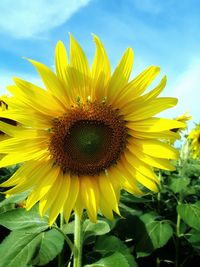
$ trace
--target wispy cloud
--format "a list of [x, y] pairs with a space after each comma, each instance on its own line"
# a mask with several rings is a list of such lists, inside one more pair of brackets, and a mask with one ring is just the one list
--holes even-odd
[[199, 122], [199, 112], [200, 90], [200, 78], [199, 74], [200, 66], [200, 60], [194, 60], [191, 61], [191, 62], [188, 66], [183, 72], [179, 74], [173, 84], [170, 85], [172, 94], [176, 97], [178, 98], [179, 102], [176, 109], [176, 114], [179, 115], [183, 113], [188, 110], [190, 112], [188, 113], [192, 115], [194, 121]]
[[11, 0], [0, 0], [0, 31], [4, 33], [8, 34], [16, 38], [28, 38], [32, 36], [36, 36], [40, 33], [47, 32], [52, 29], [64, 23], [76, 12], [81, 8], [87, 5], [91, 1], [89, 0], [36, 0], [32, 1], [22, 0], [15, 1]]

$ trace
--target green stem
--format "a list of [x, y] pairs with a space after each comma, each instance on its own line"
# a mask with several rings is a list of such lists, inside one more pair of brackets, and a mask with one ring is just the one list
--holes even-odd
[[[175, 263], [175, 267], [179, 267], [179, 260], [180, 244], [180, 236], [181, 234], [180, 227], [181, 218], [178, 212], [177, 214], [176, 229], [175, 250], [176, 254]], [[182, 200], [182, 195], [180, 192], [179, 197], [178, 205], [182, 203], [183, 199]]]
[[68, 237], [66, 234], [65, 236], [65, 234], [61, 229], [56, 226], [52, 226], [52, 228], [53, 228], [60, 232], [63, 236], [66, 242], [70, 248], [70, 249], [75, 256], [76, 253], [76, 249], [71, 241]]
[[[62, 250], [58, 256], [58, 267], [62, 267], [63, 265], [63, 252]], [[62, 230], [64, 222], [64, 218], [63, 213], [62, 211], [60, 214], [60, 229]]]
[[75, 212], [75, 222], [74, 239], [74, 245], [76, 249], [76, 253], [74, 255], [73, 263], [73, 267], [81, 267], [82, 255], [82, 230], [81, 219]]

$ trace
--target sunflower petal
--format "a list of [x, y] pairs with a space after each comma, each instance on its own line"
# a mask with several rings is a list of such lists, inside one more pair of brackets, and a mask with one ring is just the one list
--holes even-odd
[[145, 154], [146, 154], [153, 157], [160, 158], [173, 159], [177, 159], [179, 155], [179, 154], [177, 150], [166, 143], [156, 140], [139, 140], [139, 138], [136, 142], [133, 138], [131, 141], [132, 145], [133, 144], [141, 151]]
[[145, 101], [144, 103], [139, 106], [141, 107], [135, 108], [133, 101], [132, 105], [128, 105], [127, 108], [125, 108], [122, 110], [125, 120], [136, 121], [143, 120], [153, 116], [156, 114], [160, 113], [162, 111], [172, 107], [176, 105], [178, 100], [176, 98], [165, 97], [161, 98], [158, 98], [153, 100], [145, 105]]
[[134, 57], [133, 52], [131, 48], [128, 48], [124, 54], [117, 67], [114, 72], [112, 76], [109, 84], [107, 90], [107, 95], [108, 103], [111, 104], [114, 102], [112, 101], [115, 97], [115, 96], [120, 94], [124, 92], [123, 89], [124, 87], [128, 82], [132, 69], [133, 63], [133, 59]]
[[76, 74], [76, 77], [75, 77], [78, 82], [77, 83], [79, 86], [80, 87], [75, 89], [78, 90], [79, 94], [80, 97], [87, 98], [90, 94], [90, 81], [91, 77], [89, 65], [86, 57], [85, 54], [80, 46], [73, 36], [70, 33], [70, 66], [73, 67], [71, 68], [76, 70], [77, 71], [73, 74]]
[[66, 223], [69, 221], [70, 215], [72, 210], [74, 209], [77, 198], [80, 191], [79, 179], [78, 178], [75, 174], [74, 176], [71, 176], [71, 183], [70, 187], [74, 189], [72, 190], [70, 190], [68, 196], [66, 200], [63, 208], [63, 212]]
[[132, 101], [140, 96], [146, 89], [160, 72], [160, 68], [155, 66], [150, 66], [130, 82], [123, 88], [123, 92], [120, 96], [120, 94], [113, 96], [112, 95], [113, 102], [118, 108], [122, 108], [126, 106], [130, 101]]
[[91, 181], [93, 180], [89, 177], [86, 176], [81, 178], [81, 188], [82, 198], [85, 204], [85, 206], [87, 209], [88, 214], [90, 219], [92, 222], [96, 222], [97, 218], [97, 214], [99, 203], [98, 205], [99, 199], [99, 192], [98, 187], [95, 181]]
[[99, 185], [100, 191], [108, 205], [118, 214], [120, 214], [118, 207], [118, 203], [116, 193], [110, 180], [106, 174], [102, 174], [99, 178]]
[[68, 104], [70, 100], [67, 94], [65, 89], [60, 81], [57, 77], [52, 70], [45, 65], [41, 63], [34, 60], [28, 59], [35, 67], [39, 74], [45, 86], [51, 94], [58, 98], [56, 99], [59, 101], [61, 106], [63, 103], [63, 108], [68, 105]]
[[26, 203], [26, 209], [29, 210], [41, 199], [44, 198], [42, 197], [48, 193], [48, 192], [52, 187], [55, 181], [58, 177], [60, 170], [60, 168], [58, 167], [54, 167], [53, 169], [52, 165], [48, 164], [47, 165], [47, 171], [42, 180], [35, 188], [32, 192], [28, 197]]
[[[167, 130], [169, 130], [175, 128], [183, 128], [185, 127], [185, 123], [179, 122], [175, 120], [160, 118], [148, 118], [148, 119], [137, 121], [132, 122], [127, 122], [127, 127], [128, 127], [133, 130], [140, 132], [153, 132], [151, 133], [157, 132], [161, 132]], [[162, 135], [160, 135], [160, 138], [162, 138]]]
[[94, 93], [93, 91], [94, 97], [92, 94], [92, 99], [96, 97], [97, 99], [101, 101], [105, 96], [105, 91], [107, 84], [110, 79], [111, 74], [110, 63], [104, 47], [99, 38], [95, 35], [93, 35], [96, 46], [96, 51], [95, 56], [93, 62], [91, 76], [92, 74], [92, 88], [94, 88]]
[[50, 227], [56, 219], [58, 215], [61, 211], [65, 202], [66, 198], [68, 197], [70, 186], [70, 180], [71, 180], [69, 175], [66, 175], [60, 174], [58, 178], [62, 180], [60, 189], [58, 194], [50, 209], [49, 216], [49, 221]]

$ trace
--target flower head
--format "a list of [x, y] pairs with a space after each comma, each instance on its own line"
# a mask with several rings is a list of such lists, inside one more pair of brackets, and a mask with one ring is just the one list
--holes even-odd
[[197, 124], [195, 128], [190, 132], [188, 136], [189, 144], [189, 149], [191, 154], [194, 159], [200, 156], [200, 124]]
[[[8, 100], [8, 96], [4, 95], [3, 94], [0, 98], [0, 110], [2, 114], [2, 111], [6, 111], [8, 109], [8, 105], [6, 103], [7, 98]], [[8, 124], [12, 125], [16, 125], [17, 124], [16, 121], [14, 121], [10, 119], [0, 117], [0, 121], [5, 122]], [[0, 141], [7, 139], [8, 137], [4, 132], [0, 130]]]
[[180, 133], [186, 129], [187, 127], [187, 123], [186, 125], [187, 121], [188, 121], [192, 119], [192, 116], [188, 115], [188, 112], [186, 112], [180, 116], [175, 118], [176, 121], [177, 119], [177, 121], [185, 123], [185, 126], [184, 127], [176, 128], [172, 129], [171, 131]]
[[7, 87], [13, 96], [7, 102], [11, 109], [3, 112], [1, 116], [15, 120], [20, 123], [20, 127], [14, 128], [4, 122], [0, 122], [0, 129], [12, 137], [0, 143], [0, 153], [6, 154], [0, 163], [0, 167], [23, 162], [23, 164], [8, 181], [4, 182], [1, 186], [13, 187], [6, 192], [12, 195], [28, 189], [32, 190], [25, 203], [28, 210], [38, 201], [41, 215], [48, 211], [51, 225], [62, 209], [67, 222], [73, 209], [80, 216], [85, 208], [91, 221], [96, 221], [98, 211], [111, 220], [114, 212], [119, 214], [118, 204], [120, 195], [120, 189], [124, 189], [134, 194], [142, 194], [142, 187], [157, 192], [159, 181], [153, 170], [154, 167], [169, 170], [175, 170], [168, 160], [178, 158], [178, 152], [163, 140], [167, 139], [174, 140], [180, 136], [170, 130], [174, 128], [184, 127], [184, 123], [168, 119], [153, 117], [158, 113], [177, 104], [177, 99], [169, 97], [158, 97], [166, 83], [166, 76], [151, 92], [145, 93], [146, 89], [159, 73], [160, 69], [155, 66], [150, 66], [135, 78], [129, 82], [133, 61], [133, 52], [130, 47], [126, 50], [115, 71], [111, 74], [110, 64], [103, 45], [98, 37], [94, 36], [96, 51], [91, 69], [82, 49], [74, 38], [70, 35], [70, 61], [68, 62], [67, 52], [62, 42], [58, 41], [55, 52], [55, 61], [56, 73], [44, 65], [33, 60], [29, 60], [36, 68], [43, 81], [45, 89], [18, 78], [14, 78], [15, 85]]

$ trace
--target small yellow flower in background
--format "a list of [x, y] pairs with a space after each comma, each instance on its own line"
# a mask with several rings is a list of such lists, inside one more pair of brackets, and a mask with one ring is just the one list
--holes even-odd
[[194, 159], [195, 159], [200, 156], [200, 124], [197, 124], [195, 128], [192, 130], [191, 131], [188, 136], [189, 144], [189, 149], [191, 154]]
[[[1, 111], [6, 111], [8, 109], [8, 105], [6, 103], [7, 98], [8, 100], [8, 96], [4, 95], [3, 95], [1, 96], [0, 97], [0, 111], [3, 112]], [[6, 118], [2, 118], [0, 115], [0, 121], [2, 121], [12, 125], [16, 125], [16, 122], [12, 120]], [[9, 137], [2, 131], [0, 131], [0, 141], [7, 139]]]
[[187, 121], [188, 121], [192, 119], [192, 115], [191, 117], [188, 113], [188, 111], [186, 112], [180, 116], [175, 118], [175, 120], [181, 122], [185, 123], [185, 126], [184, 127], [176, 128], [172, 129], [171, 131], [180, 133], [186, 129], [187, 127], [187, 123], [186, 125]]
[[82, 48], [70, 34], [70, 58], [69, 62], [65, 47], [61, 41], [57, 43], [55, 54], [56, 73], [44, 65], [33, 60], [29, 60], [36, 68], [43, 81], [45, 89], [18, 78], [14, 78], [15, 85], [7, 87], [13, 97], [7, 100], [10, 110], [2, 112], [0, 116], [14, 120], [20, 123], [20, 127], [14, 127], [0, 121], [0, 129], [12, 137], [0, 143], [0, 153], [6, 153], [5, 157], [0, 162], [0, 168], [21, 162], [25, 162], [9, 180], [0, 185], [4, 187], [14, 187], [6, 191], [7, 194], [14, 194], [22, 192], [28, 189], [32, 190], [26, 201], [27, 211], [39, 201], [39, 214], [43, 215], [48, 211], [50, 226], [55, 220], [62, 209], [67, 222], [73, 209], [80, 216], [85, 208], [91, 221], [95, 222], [99, 211], [107, 218], [113, 219], [113, 212], [119, 214], [118, 204], [120, 196], [120, 190], [124, 189], [134, 194], [142, 194], [143, 187], [157, 192], [159, 182], [158, 178], [154, 172], [153, 167], [169, 170], [175, 170], [168, 160], [178, 158], [178, 152], [163, 140], [180, 138], [178, 134], [171, 131], [171, 129], [185, 127], [184, 123], [168, 119], [153, 117], [158, 113], [177, 104], [177, 99], [169, 97], [158, 97], [166, 85], [166, 77], [151, 91], [145, 94], [143, 93], [159, 73], [159, 67], [151, 66], [146, 69], [134, 79], [129, 81], [133, 63], [133, 52], [131, 48], [127, 49], [117, 67], [112, 74], [108, 57], [103, 45], [98, 37], [94, 36], [96, 51], [91, 69]]

